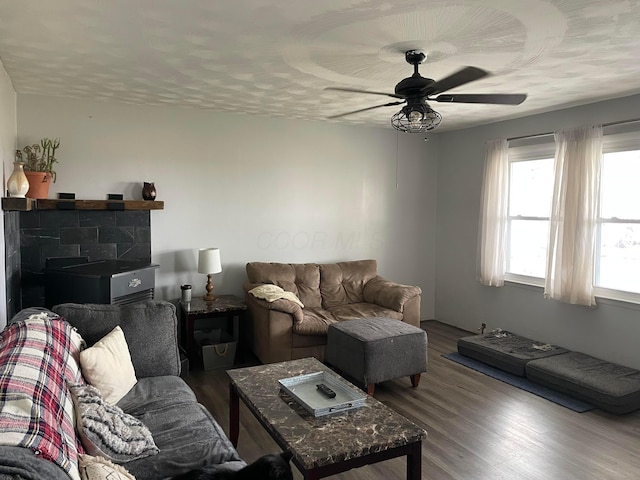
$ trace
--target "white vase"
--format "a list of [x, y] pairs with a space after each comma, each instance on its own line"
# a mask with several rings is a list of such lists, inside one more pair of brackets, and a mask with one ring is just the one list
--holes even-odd
[[14, 162], [14, 169], [7, 181], [7, 190], [10, 197], [24, 198], [26, 194], [29, 189], [29, 183], [27, 178], [24, 172], [24, 164], [20, 162]]

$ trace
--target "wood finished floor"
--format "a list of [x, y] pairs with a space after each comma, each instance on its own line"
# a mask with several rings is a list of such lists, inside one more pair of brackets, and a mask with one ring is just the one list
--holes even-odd
[[[596, 480], [640, 480], [640, 411], [620, 416], [608, 414], [599, 410], [583, 413], [577, 413], [445, 359], [440, 355], [455, 351], [457, 339], [470, 333], [435, 321], [424, 321], [421, 326], [427, 331], [429, 340], [429, 371], [423, 374], [418, 389], [412, 389], [408, 377], [376, 385], [375, 397], [427, 430], [429, 436], [423, 443], [422, 478], [432, 480]], [[195, 370], [190, 373], [188, 381], [199, 399], [229, 434], [228, 379], [224, 370]], [[238, 452], [249, 463], [262, 455], [279, 451], [279, 447], [241, 402], [241, 422]], [[334, 477], [347, 480], [368, 480], [372, 479], [401, 480], [406, 478], [404, 458], [384, 462], [343, 473]], [[302, 479], [300, 473], [294, 468], [294, 479]]]

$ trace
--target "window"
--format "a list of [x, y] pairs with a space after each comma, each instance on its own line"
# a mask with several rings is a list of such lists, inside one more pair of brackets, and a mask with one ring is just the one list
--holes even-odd
[[553, 185], [553, 159], [528, 160], [510, 163], [509, 203], [507, 229], [508, 246], [507, 265], [506, 272], [521, 275], [544, 278], [545, 271], [548, 236], [550, 204]]
[[601, 182], [601, 206], [597, 232], [595, 286], [615, 290], [640, 293], [640, 192], [637, 181], [640, 177], [640, 148], [625, 150], [610, 147], [603, 155]]
[[[597, 296], [640, 302], [640, 187], [637, 182], [640, 177], [640, 133], [631, 133], [605, 136], [601, 175], [600, 214], [596, 234], [596, 257], [594, 276], [594, 284]], [[508, 280], [537, 285], [543, 285], [546, 266], [550, 205], [553, 192], [554, 148], [552, 143], [522, 147], [509, 147], [509, 194], [507, 232], [506, 276]]]
[[[507, 277], [515, 275], [543, 279], [545, 274], [549, 221], [553, 185], [554, 149], [552, 143], [537, 146], [509, 148], [509, 193], [507, 227], [507, 242], [506, 269]], [[541, 283], [535, 281], [529, 283]]]

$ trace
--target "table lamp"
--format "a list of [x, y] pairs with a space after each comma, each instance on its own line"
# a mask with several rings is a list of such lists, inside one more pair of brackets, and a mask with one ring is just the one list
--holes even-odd
[[206, 293], [203, 298], [206, 301], [211, 301], [215, 300], [215, 296], [213, 294], [213, 288], [212, 275], [222, 271], [221, 265], [219, 248], [203, 248], [199, 249], [198, 264], [198, 273], [208, 274], [207, 275]]

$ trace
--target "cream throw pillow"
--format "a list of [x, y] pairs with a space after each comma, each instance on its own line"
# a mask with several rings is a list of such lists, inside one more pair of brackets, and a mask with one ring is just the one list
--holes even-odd
[[127, 394], [137, 381], [129, 350], [124, 334], [118, 325], [112, 331], [91, 347], [82, 351], [80, 355], [80, 361], [82, 373], [85, 379], [100, 391], [105, 402], [114, 405]]
[[96, 457], [84, 454], [79, 454], [79, 467], [81, 478], [83, 480], [136, 480], [134, 476], [129, 473], [126, 469], [121, 466], [117, 465], [102, 457]]

